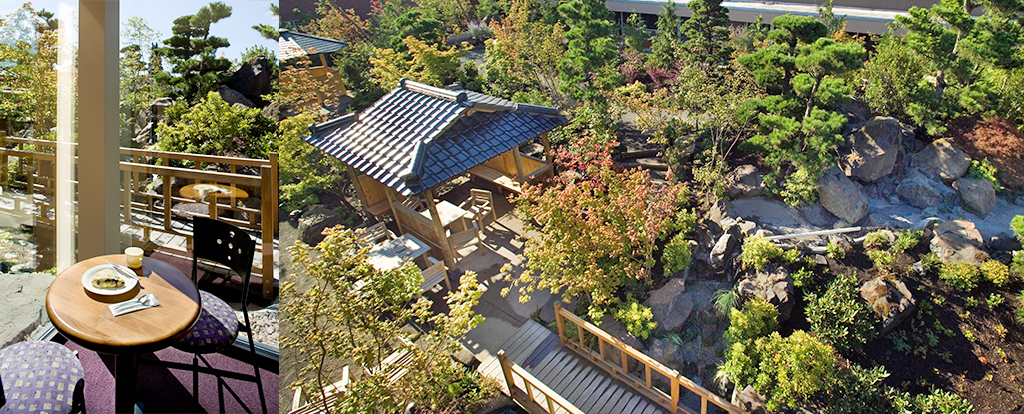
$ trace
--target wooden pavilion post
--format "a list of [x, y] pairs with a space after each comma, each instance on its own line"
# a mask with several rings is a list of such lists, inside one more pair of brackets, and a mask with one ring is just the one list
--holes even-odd
[[397, 225], [399, 229], [399, 234], [404, 234], [405, 232], [398, 214], [394, 206], [395, 200], [394, 192], [391, 188], [385, 187], [385, 193], [388, 199], [388, 206], [391, 211]]
[[526, 181], [525, 173], [521, 156], [518, 146], [514, 146], [512, 149], [518, 176], [518, 181], [522, 186]]
[[358, 174], [354, 168], [346, 164], [348, 174], [351, 182], [356, 192], [358, 198], [361, 204], [364, 208], [369, 207], [365, 194], [360, 181], [358, 177]]
[[450, 269], [454, 268], [455, 264], [455, 260], [454, 251], [446, 234], [434, 200], [432, 188], [423, 192], [426, 199], [426, 204], [430, 213], [432, 223], [441, 243], [441, 247], [445, 257], [444, 257], [446, 266]]
[[551, 153], [551, 146], [548, 134], [547, 132], [541, 134], [541, 138], [543, 149], [544, 160], [547, 164], [551, 164], [553, 160], [553, 157]]

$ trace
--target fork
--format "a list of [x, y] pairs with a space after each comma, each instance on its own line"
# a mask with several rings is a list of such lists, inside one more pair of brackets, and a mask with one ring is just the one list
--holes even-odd
[[114, 311], [123, 310], [133, 306], [144, 305], [148, 306], [151, 302], [150, 299], [154, 296], [151, 294], [147, 294], [141, 296], [138, 298], [116, 304], [110, 306], [111, 310]]

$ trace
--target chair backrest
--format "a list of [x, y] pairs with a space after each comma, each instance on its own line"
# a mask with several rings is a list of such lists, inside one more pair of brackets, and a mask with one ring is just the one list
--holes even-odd
[[385, 240], [390, 238], [388, 230], [383, 222], [379, 222], [375, 224], [365, 228], [365, 233], [359, 237], [360, 242], [366, 245], [370, 245], [375, 244], [381, 240]]
[[487, 206], [493, 204], [492, 194], [490, 191], [478, 189], [470, 189], [470, 194], [474, 204], [482, 204], [486, 202]]
[[444, 262], [428, 256], [427, 259], [429, 267], [421, 272], [423, 280], [421, 286], [421, 290], [425, 291], [431, 289], [431, 288], [447, 278], [446, 268]]
[[425, 207], [423, 201], [419, 198], [415, 196], [411, 196], [402, 202], [402, 204], [407, 206], [417, 211], [418, 212], [422, 211]]
[[203, 259], [213, 261], [228, 267], [242, 277], [243, 285], [243, 301], [248, 289], [256, 244], [255, 240], [246, 232], [238, 227], [222, 221], [203, 217], [193, 217], [193, 281], [196, 282], [198, 259]]

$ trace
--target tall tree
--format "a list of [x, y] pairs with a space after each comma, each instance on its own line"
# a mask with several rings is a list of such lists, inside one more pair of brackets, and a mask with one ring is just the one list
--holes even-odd
[[733, 51], [732, 47], [728, 45], [731, 33], [728, 27], [730, 22], [728, 9], [722, 6], [722, 0], [694, 0], [686, 4], [693, 15], [682, 24], [682, 32], [688, 39], [682, 46], [691, 54], [693, 59], [717, 66], [728, 62]]
[[625, 29], [625, 44], [631, 49], [637, 52], [642, 51], [645, 47], [647, 35], [645, 31], [646, 25], [644, 21], [638, 13], [631, 13], [627, 19]]
[[138, 126], [148, 120], [136, 119], [142, 109], [151, 102], [162, 95], [163, 91], [156, 82], [155, 75], [163, 69], [158, 65], [151, 65], [153, 54], [152, 46], [161, 35], [154, 30], [140, 17], [133, 17], [123, 24], [123, 45], [120, 58], [120, 97], [123, 126], [128, 133], [134, 134], [135, 130], [131, 123]]
[[568, 28], [564, 35], [569, 44], [566, 52], [558, 65], [561, 80], [560, 89], [570, 97], [600, 103], [605, 102], [601, 90], [608, 90], [619, 82], [619, 74], [613, 69], [618, 50], [613, 34], [614, 30], [613, 16], [602, 0], [567, 0], [559, 4], [558, 11]]
[[679, 19], [676, 13], [676, 9], [674, 1], [669, 0], [664, 4], [656, 24], [657, 29], [657, 33], [652, 42], [652, 56], [651, 60], [654, 65], [661, 68], [669, 68], [676, 64], [678, 58], [677, 53], [680, 46], [680, 36]]
[[322, 17], [311, 21], [303, 28], [303, 32], [322, 37], [341, 40], [350, 43], [369, 41], [371, 36], [367, 29], [369, 22], [362, 19], [351, 9], [342, 9], [327, 0], [319, 0], [317, 7], [318, 12]]
[[513, 0], [508, 16], [500, 21], [490, 23], [495, 37], [487, 42], [485, 56], [489, 82], [485, 85], [489, 93], [501, 95], [510, 98], [517, 93], [540, 89], [556, 101], [562, 101], [562, 97], [558, 89], [558, 63], [565, 54], [566, 44], [563, 25], [559, 22], [550, 25], [530, 19], [537, 2], [531, 0]]
[[[35, 10], [28, 2], [22, 7], [0, 19], [0, 62], [5, 62], [0, 67], [0, 122], [17, 120], [31, 122], [38, 137], [42, 138], [49, 134], [56, 121], [56, 85], [57, 41], [56, 20], [52, 18], [53, 14], [43, 10]], [[8, 129], [4, 124], [0, 128]]]
[[209, 92], [217, 89], [224, 79], [220, 73], [232, 67], [229, 59], [216, 57], [216, 50], [230, 45], [227, 39], [210, 35], [210, 25], [231, 16], [232, 8], [221, 2], [214, 2], [202, 7], [195, 15], [186, 15], [175, 19], [171, 37], [163, 41], [165, 47], [159, 49], [162, 56], [168, 57], [176, 77], [164, 72], [157, 76], [158, 81], [171, 87], [172, 96], [184, 98], [191, 102], [201, 99]]

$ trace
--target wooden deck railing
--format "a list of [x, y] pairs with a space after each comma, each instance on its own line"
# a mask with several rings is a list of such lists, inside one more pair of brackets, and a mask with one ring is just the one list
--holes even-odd
[[[499, 350], [497, 355], [511, 398], [532, 414], [554, 414], [558, 413], [577, 414], [585, 413], [566, 400], [507, 357], [504, 350]], [[541, 396], [544, 400], [538, 400]]]
[[[574, 351], [648, 398], [657, 403], [672, 413], [682, 412], [690, 414], [696, 414], [693, 410], [680, 405], [681, 392], [689, 392], [700, 397], [700, 414], [707, 414], [709, 402], [728, 413], [737, 414], [747, 414], [747, 412], [714, 394], [641, 352], [623, 343], [599, 328], [573, 314], [556, 303], [555, 308], [556, 322], [560, 341], [563, 346]], [[566, 335], [566, 322], [573, 324], [576, 328], [575, 338], [571, 338]], [[629, 366], [631, 360], [637, 361], [640, 372], [630, 371]], [[660, 389], [655, 380], [663, 378], [669, 390]], [[596, 339], [596, 352], [593, 347], [587, 345], [587, 335]], [[642, 378], [633, 374], [642, 372]], [[616, 354], [617, 358], [611, 355]]]
[[[253, 273], [263, 277], [263, 296], [269, 298], [273, 296], [274, 242], [278, 219], [278, 171], [277, 154], [273, 152], [267, 160], [154, 151], [121, 147], [120, 154], [122, 224], [142, 229], [144, 242], [151, 240], [152, 232], [156, 231], [186, 238], [184, 249], [176, 249], [185, 255], [192, 248], [192, 233], [173, 221], [173, 209], [176, 203], [197, 203], [192, 199], [173, 195], [170, 183], [174, 178], [233, 187], [247, 187], [252, 197], [260, 197], [260, 207], [250, 207], [228, 204], [222, 199], [218, 202], [203, 202], [206, 206], [200, 215], [215, 218], [260, 233], [260, 245], [256, 251], [263, 261], [254, 263]], [[21, 211], [20, 203], [32, 203], [34, 220], [52, 225], [54, 221], [50, 216], [55, 204], [53, 197], [35, 197], [36, 194], [53, 195], [55, 187], [56, 141], [0, 137], [0, 186], [6, 191], [10, 186], [23, 187], [27, 195], [24, 200], [15, 199], [16, 211]], [[145, 186], [150, 179], [164, 182], [161, 193], [147, 191]], [[210, 164], [223, 165], [229, 172], [209, 171], [202, 168]], [[172, 160], [193, 163], [192, 168], [171, 166]], [[142, 221], [136, 220], [132, 213], [144, 215], [149, 219]], [[245, 173], [245, 169], [258, 170], [258, 175]], [[18, 165], [13, 168], [9, 167], [13, 157]]]

